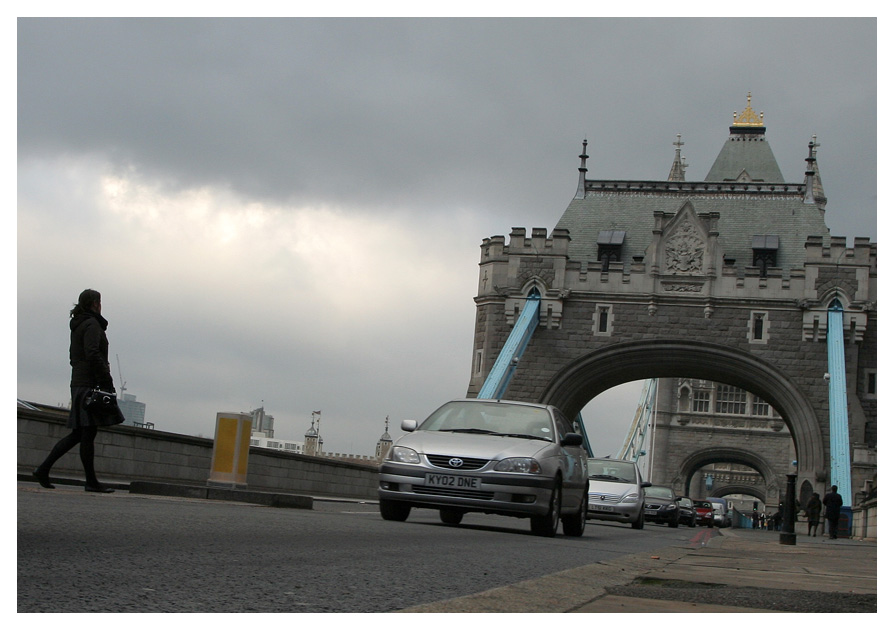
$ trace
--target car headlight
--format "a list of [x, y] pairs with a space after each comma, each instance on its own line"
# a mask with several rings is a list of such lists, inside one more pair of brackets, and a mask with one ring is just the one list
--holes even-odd
[[416, 464], [420, 463], [420, 458], [418, 453], [411, 448], [399, 446], [393, 446], [390, 451], [388, 458], [391, 461], [403, 463]]
[[495, 470], [499, 472], [510, 472], [519, 473], [538, 474], [542, 470], [539, 463], [535, 459], [531, 458], [520, 457], [518, 458], [508, 458], [501, 461], [496, 465]]
[[634, 503], [638, 501], [639, 499], [639, 495], [635, 493], [627, 495], [623, 498], [621, 502], [624, 503]]

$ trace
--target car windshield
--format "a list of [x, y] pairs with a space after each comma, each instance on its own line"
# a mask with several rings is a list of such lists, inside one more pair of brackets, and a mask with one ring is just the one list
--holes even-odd
[[637, 483], [635, 463], [631, 462], [611, 461], [600, 459], [588, 459], [588, 463], [589, 479], [595, 479], [631, 483]]
[[552, 419], [548, 411], [541, 407], [490, 402], [483, 402], [473, 401], [455, 401], [447, 403], [435, 411], [420, 426], [418, 430], [489, 434], [510, 437], [532, 438], [553, 441]]
[[659, 486], [652, 486], [645, 489], [645, 496], [653, 498], [670, 499], [674, 499], [674, 494], [671, 488]]
[[695, 507], [703, 508], [712, 509], [712, 504], [706, 501], [697, 501], [695, 502], [694, 503]]
[[679, 499], [679, 504], [684, 507], [693, 507], [692, 501], [690, 499], [686, 498], [683, 498]]

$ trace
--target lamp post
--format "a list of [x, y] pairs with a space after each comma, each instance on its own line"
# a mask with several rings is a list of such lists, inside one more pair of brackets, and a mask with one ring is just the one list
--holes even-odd
[[[784, 545], [796, 545], [797, 537], [795, 533], [795, 489], [797, 477], [797, 473], [787, 473], [786, 493], [784, 501], [783, 522], [779, 542]], [[797, 466], [797, 461], [792, 464]]]

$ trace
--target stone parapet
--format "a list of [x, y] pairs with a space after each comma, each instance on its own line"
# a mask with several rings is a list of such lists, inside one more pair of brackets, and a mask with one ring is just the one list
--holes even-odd
[[[97, 435], [95, 467], [100, 478], [105, 475], [118, 478], [172, 483], [205, 485], [210, 474], [213, 443], [210, 439], [120, 425], [101, 429]], [[252, 447], [249, 451], [247, 484], [250, 489], [267, 492], [298, 492], [310, 495], [376, 499], [379, 467]], [[18, 408], [17, 461], [18, 468], [29, 470], [38, 466], [58, 440], [69, 432], [66, 426], [67, 413]], [[58, 460], [52, 474], [83, 476], [83, 471], [76, 448]]]

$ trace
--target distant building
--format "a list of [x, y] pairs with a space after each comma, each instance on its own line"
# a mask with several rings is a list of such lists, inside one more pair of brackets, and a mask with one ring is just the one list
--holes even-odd
[[269, 438], [274, 438], [274, 417], [266, 414], [263, 406], [260, 407], [249, 412], [252, 417], [252, 435], [260, 434]]
[[253, 433], [250, 442], [250, 446], [272, 449], [297, 454], [304, 454], [304, 450], [303, 446], [300, 442], [287, 440], [275, 439], [266, 436], [262, 433]]
[[146, 403], [138, 402], [135, 395], [123, 393], [118, 400], [118, 405], [122, 412], [127, 423], [137, 427], [150, 428], [154, 428], [154, 424], [145, 422]]
[[377, 443], [375, 459], [379, 462], [383, 461], [387, 455], [393, 443], [393, 441], [388, 431], [389, 418], [386, 415], [385, 424], [385, 431]]

